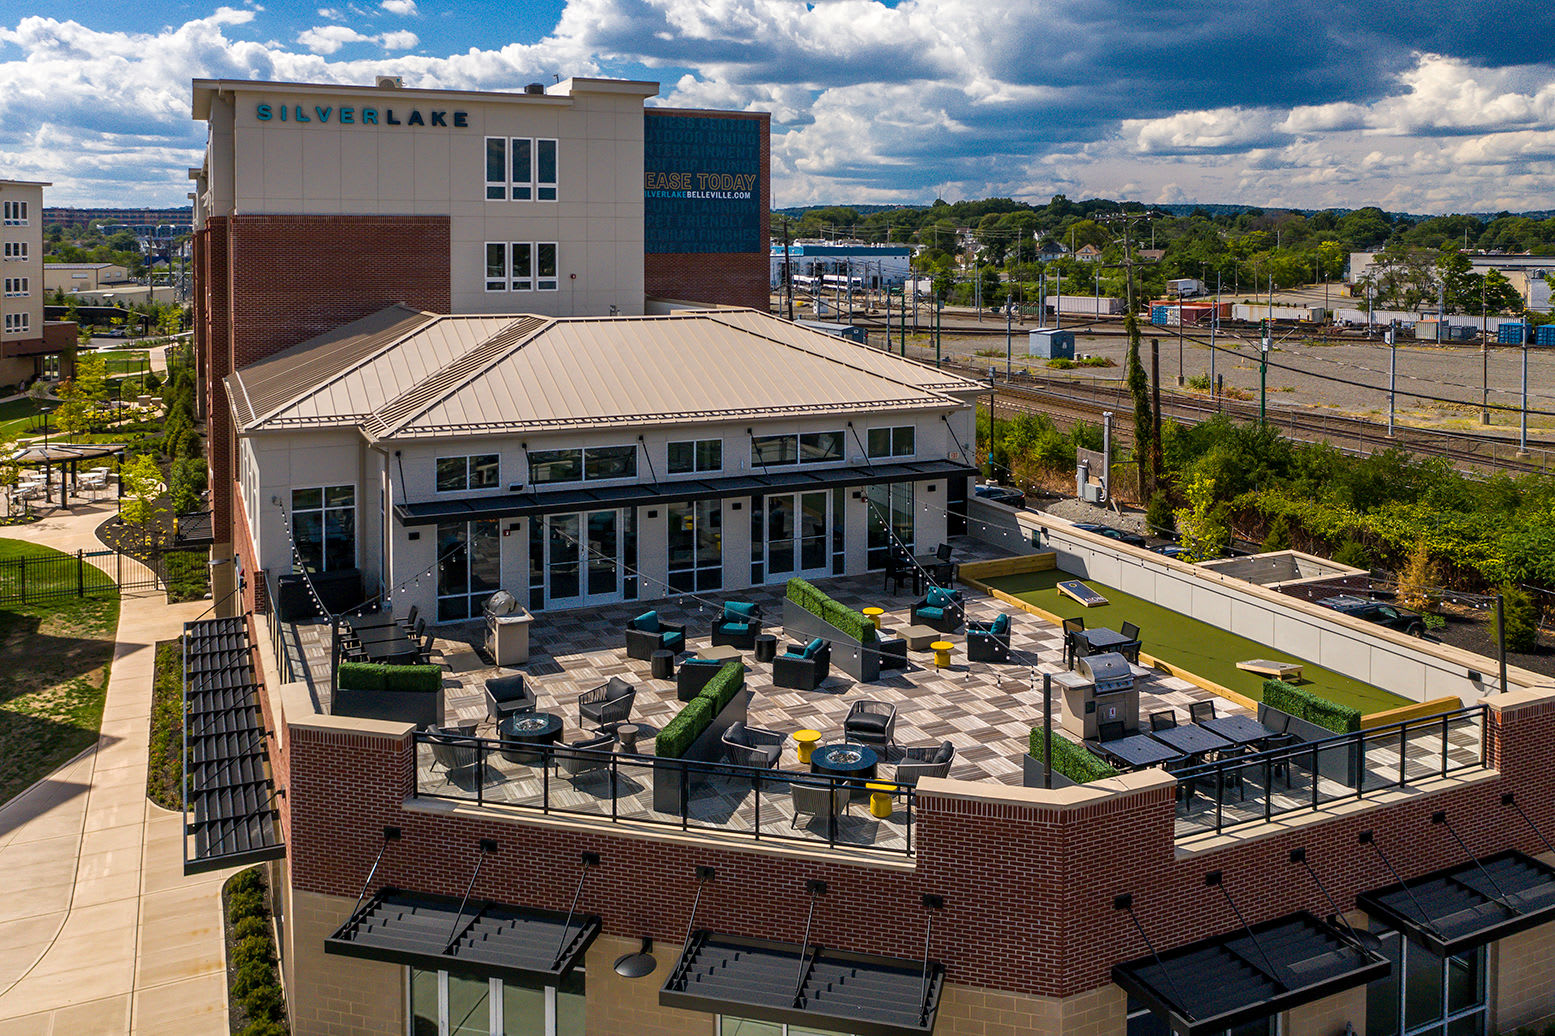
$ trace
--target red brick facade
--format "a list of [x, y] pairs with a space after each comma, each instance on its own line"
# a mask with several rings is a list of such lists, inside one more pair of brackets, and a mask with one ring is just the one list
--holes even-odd
[[759, 250], [746, 253], [645, 254], [645, 292], [646, 296], [751, 308], [765, 312], [770, 306], [770, 259], [769, 255], [771, 194], [770, 175], [770, 114], [755, 113], [647, 108], [644, 113], [651, 119], [658, 112], [670, 116], [693, 114], [699, 117], [755, 120], [761, 123], [760, 179], [761, 194]]
[[306, 215], [213, 216], [195, 239], [196, 346], [209, 436], [214, 534], [218, 542], [229, 542], [232, 534], [235, 459], [230, 411], [220, 380], [231, 371], [396, 303], [445, 314], [451, 309], [449, 220], [446, 216]]
[[831, 890], [816, 912], [813, 940], [842, 949], [910, 956], [922, 951], [923, 892], [945, 896], [945, 910], [935, 920], [932, 954], [946, 963], [951, 983], [1061, 998], [1108, 984], [1112, 964], [1148, 953], [1126, 916], [1113, 909], [1113, 896], [1132, 892], [1138, 917], [1158, 949], [1233, 930], [1238, 924], [1218, 891], [1204, 886], [1205, 872], [1221, 869], [1227, 889], [1251, 924], [1301, 909], [1330, 913], [1321, 893], [1287, 855], [1298, 845], [1345, 910], [1358, 892], [1393, 882], [1374, 852], [1355, 841], [1359, 830], [1374, 829], [1378, 845], [1406, 877], [1464, 861], [1455, 842], [1429, 815], [1442, 809], [1475, 854], [1513, 847], [1541, 853], [1539, 838], [1499, 798], [1509, 790], [1545, 831], [1555, 831], [1555, 809], [1542, 768], [1546, 747], [1555, 737], [1555, 700], [1490, 712], [1486, 738], [1502, 772], [1434, 794], [1367, 808], [1268, 837], [1238, 839], [1227, 848], [1180, 856], [1173, 836], [1174, 798], [1170, 785], [1117, 794], [1078, 810], [920, 794], [912, 860], [887, 862], [868, 854], [789, 856], [749, 843], [689, 844], [636, 827], [597, 828], [435, 814], [403, 807], [413, 787], [410, 740], [292, 728], [288, 844], [295, 889], [354, 898], [369, 870], [385, 825], [401, 826], [404, 838], [387, 851], [376, 881], [409, 889], [459, 894], [474, 866], [478, 838], [496, 838], [502, 850], [485, 864], [474, 896], [565, 910], [577, 881], [579, 852], [598, 851], [603, 863], [588, 879], [580, 907], [602, 916], [606, 933], [628, 937], [647, 935], [676, 946], [684, 935], [696, 864], [717, 867], [717, 881], [702, 897], [698, 926], [797, 942], [804, 932], [807, 878], [827, 880]]

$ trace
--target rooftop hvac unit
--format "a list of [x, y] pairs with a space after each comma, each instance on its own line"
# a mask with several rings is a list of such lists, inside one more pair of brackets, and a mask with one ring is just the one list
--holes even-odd
[[380, 75], [376, 77], [375, 84], [377, 88], [384, 89], [399, 89], [403, 88], [403, 80], [401, 76]]

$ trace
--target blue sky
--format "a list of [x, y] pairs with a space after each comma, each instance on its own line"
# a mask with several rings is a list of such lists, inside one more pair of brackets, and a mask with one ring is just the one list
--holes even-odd
[[575, 74], [648, 78], [662, 83], [660, 103], [773, 112], [773, 203], [908, 202], [1003, 195], [1043, 201], [1053, 194], [1316, 207], [1374, 204], [1416, 212], [1548, 208], [1555, 191], [1555, 5], [1504, 0], [1319, 0], [1302, 4], [1257, 0], [1218, 5], [1163, 0], [1145, 10], [1130, 0], [552, 0], [524, 3], [363, 0], [54, 4], [0, 0], [0, 177], [52, 180], [51, 202], [183, 204], [186, 166], [198, 163], [204, 130], [188, 118], [189, 81], [197, 76], [370, 83], [375, 72], [401, 74], [409, 85], [501, 90]]

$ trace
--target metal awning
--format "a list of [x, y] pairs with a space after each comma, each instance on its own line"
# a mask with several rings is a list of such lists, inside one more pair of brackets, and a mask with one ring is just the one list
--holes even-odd
[[184, 628], [184, 717], [183, 766], [186, 776], [184, 873], [189, 874], [284, 857], [284, 846], [279, 839], [273, 789], [267, 766], [264, 728], [246, 623], [239, 617], [187, 623]]
[[1517, 850], [1510, 850], [1433, 872], [1402, 884], [1396, 884], [1358, 895], [1357, 907], [1440, 956], [1455, 955], [1555, 920], [1555, 868]]
[[762, 495], [768, 494], [975, 476], [978, 470], [960, 462], [938, 460], [908, 463], [887, 463], [809, 471], [801, 470], [765, 474], [755, 473], [712, 479], [693, 479], [599, 488], [577, 488], [538, 493], [523, 493], [397, 504], [394, 510], [402, 526], [420, 526], [440, 522], [507, 518], [598, 509]]
[[558, 981], [583, 961], [583, 956], [602, 928], [596, 915], [576, 914], [569, 919], [565, 913], [386, 888], [377, 892], [324, 942], [327, 953], [529, 983]]
[[745, 938], [699, 930], [688, 939], [680, 959], [659, 994], [660, 1005], [711, 1013], [737, 1014], [762, 1020], [851, 1032], [860, 1036], [904, 1036], [932, 1033], [945, 970], [935, 962], [848, 953], [816, 946]]
[[1385, 958], [1360, 948], [1353, 939], [1305, 910], [1246, 929], [1113, 966], [1112, 980], [1164, 1018], [1176, 1036], [1200, 1036], [1233, 1028], [1388, 976], [1391, 966]]

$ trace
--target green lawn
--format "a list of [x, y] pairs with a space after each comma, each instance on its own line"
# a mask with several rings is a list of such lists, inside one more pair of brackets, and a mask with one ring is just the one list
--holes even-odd
[[[110, 589], [97, 595], [38, 604], [0, 608], [0, 803], [8, 800], [96, 741], [101, 721], [109, 667], [114, 648], [119, 607], [118, 591]], [[60, 558], [62, 568], [74, 569], [69, 555], [13, 540], [0, 540], [0, 557], [13, 558], [23, 554]]]
[[1075, 577], [1059, 570], [991, 577], [982, 582], [1063, 618], [1084, 618], [1088, 627], [1118, 628], [1127, 620], [1140, 626], [1144, 652], [1256, 700], [1261, 700], [1263, 677], [1237, 669], [1234, 663], [1258, 658], [1301, 663], [1304, 667], [1303, 688], [1332, 701], [1359, 709], [1364, 715], [1410, 704], [1410, 700], [1327, 669], [1287, 653], [1135, 597], [1091, 579], [1082, 581], [1108, 599], [1109, 604], [1086, 608], [1056, 591], [1057, 582]]
[[28, 397], [24, 397], [0, 403], [0, 433], [7, 436], [33, 433], [42, 430], [38, 418], [43, 402]]
[[[94, 592], [107, 592], [114, 586], [112, 578], [89, 562], [78, 564], [74, 556], [13, 539], [0, 539], [0, 596], [13, 599], [22, 595], [24, 585], [28, 596], [52, 593], [74, 594], [78, 589]], [[18, 559], [28, 558], [25, 564]], [[39, 565], [35, 560], [45, 561]]]
[[110, 376], [138, 373], [148, 368], [148, 354], [146, 350], [121, 349], [117, 350], [100, 349], [94, 350], [92, 354], [105, 359], [106, 373]]

